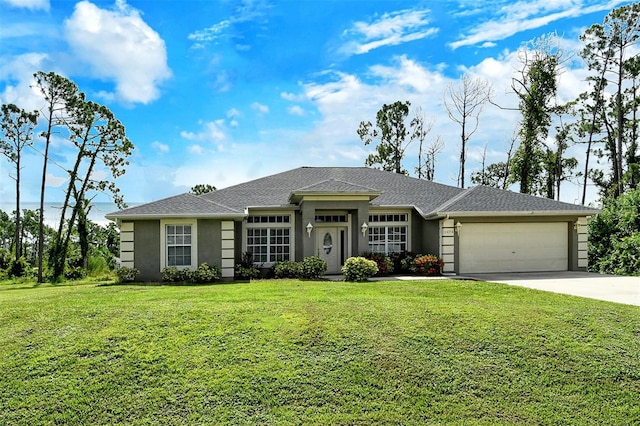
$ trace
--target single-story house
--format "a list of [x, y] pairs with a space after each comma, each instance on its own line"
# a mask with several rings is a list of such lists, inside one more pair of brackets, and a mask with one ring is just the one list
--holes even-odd
[[107, 214], [106, 218], [116, 221], [120, 229], [122, 266], [139, 268], [141, 280], [159, 280], [164, 267], [195, 268], [203, 262], [220, 266], [224, 277], [233, 278], [235, 266], [246, 252], [252, 253], [254, 262], [266, 269], [278, 261], [299, 260], [316, 254], [328, 263], [328, 273], [340, 273], [341, 266], [347, 258], [368, 251], [388, 253], [406, 251], [440, 256], [445, 262], [444, 272], [460, 274], [470, 273], [583, 270], [587, 267], [587, 220], [600, 210], [484, 186], [463, 189], [380, 170], [362, 167], [301, 167], [197, 196], [187, 193]]

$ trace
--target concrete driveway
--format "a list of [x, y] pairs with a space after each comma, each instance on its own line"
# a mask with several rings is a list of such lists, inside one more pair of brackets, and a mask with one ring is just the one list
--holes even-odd
[[547, 291], [625, 304], [640, 306], [640, 277], [624, 277], [572, 271], [564, 272], [509, 273], [466, 274], [462, 277], [478, 280], [501, 283]]

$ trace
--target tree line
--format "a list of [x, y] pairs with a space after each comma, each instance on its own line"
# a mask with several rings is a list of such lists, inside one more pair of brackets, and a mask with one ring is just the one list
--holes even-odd
[[[6, 213], [2, 213], [2, 245], [10, 248], [14, 263], [37, 265], [37, 282], [42, 283], [47, 276], [56, 281], [64, 276], [66, 270], [73, 267], [87, 268], [92, 247], [101, 244], [111, 253], [114, 246], [103, 242], [107, 238], [113, 239], [113, 232], [117, 232], [112, 224], [106, 231], [110, 238], [102, 236], [88, 218], [93, 199], [100, 193], [107, 193], [120, 208], [126, 207], [114, 180], [124, 174], [135, 145], [126, 137], [125, 127], [107, 107], [87, 99], [74, 82], [53, 72], [47, 73], [40, 71], [34, 74], [34, 86], [42, 96], [43, 106], [41, 110], [27, 111], [14, 104], [5, 104], [1, 106], [0, 127], [0, 151], [13, 165], [13, 176], [16, 187], [16, 208], [11, 221]], [[66, 171], [67, 181], [57, 229], [50, 229], [44, 222], [44, 209], [47, 169], [52, 161], [50, 149], [54, 139], [63, 141], [75, 151], [75, 159]], [[20, 205], [22, 157], [25, 149], [32, 149], [43, 155], [39, 210], [35, 211], [21, 211]], [[6, 229], [12, 229], [12, 241], [7, 242]], [[34, 222], [38, 224], [34, 243]], [[72, 248], [78, 250], [78, 254], [72, 256]], [[40, 130], [38, 137], [34, 139], [35, 130]], [[105, 176], [97, 171], [106, 171]]]
[[[640, 180], [640, 156], [638, 150], [638, 87], [640, 83], [640, 57], [637, 52], [640, 29], [640, 3], [635, 3], [612, 10], [601, 24], [593, 24], [579, 37], [585, 47], [577, 54], [588, 70], [584, 91], [575, 99], [561, 103], [558, 96], [558, 83], [567, 63], [577, 58], [561, 48], [563, 44], [556, 34], [545, 35], [522, 46], [518, 53], [519, 67], [512, 78], [511, 88], [518, 102], [517, 106], [498, 105], [492, 98], [493, 89], [486, 80], [465, 73], [456, 84], [449, 84], [443, 92], [442, 101], [448, 116], [460, 128], [458, 186], [464, 188], [467, 184], [467, 150], [470, 139], [479, 127], [481, 113], [487, 105], [520, 111], [520, 119], [509, 144], [504, 161], [486, 165], [486, 147], [481, 169], [470, 173], [470, 182], [504, 189], [517, 184], [520, 192], [559, 200], [562, 182], [580, 178], [582, 189], [581, 203], [585, 204], [589, 181], [597, 186], [602, 199], [615, 198], [638, 187]], [[409, 100], [382, 105], [376, 116], [375, 124], [370, 121], [362, 121], [356, 132], [365, 145], [377, 142], [374, 152], [366, 158], [365, 165], [405, 174], [409, 173], [402, 165], [408, 145], [418, 143], [418, 165], [414, 171], [418, 178], [433, 180], [437, 156], [445, 148], [440, 135], [428, 143], [427, 137], [433, 125], [418, 108], [411, 116]], [[581, 171], [576, 158], [567, 156], [568, 147], [577, 145], [585, 148], [585, 160]]]

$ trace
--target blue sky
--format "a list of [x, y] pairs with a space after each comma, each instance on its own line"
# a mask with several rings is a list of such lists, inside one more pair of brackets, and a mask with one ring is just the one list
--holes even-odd
[[[446, 145], [436, 160], [436, 181], [456, 186], [460, 127], [448, 118], [442, 104], [442, 92], [465, 72], [492, 82], [495, 102], [513, 107], [518, 103], [508, 87], [519, 66], [517, 52], [523, 43], [554, 31], [562, 37], [562, 48], [571, 53], [580, 49], [578, 37], [589, 25], [600, 23], [611, 9], [630, 2], [577, 0], [489, 1], [313, 1], [204, 1], [136, 0], [96, 1], [0, 0], [0, 101], [38, 110], [42, 102], [31, 87], [34, 71], [54, 71], [75, 81], [88, 98], [107, 105], [126, 126], [127, 134], [136, 147], [125, 176], [117, 180], [127, 203], [145, 202], [185, 192], [195, 184], [208, 183], [220, 188], [300, 166], [362, 166], [374, 146], [364, 146], [355, 132], [361, 120], [372, 120], [382, 104], [408, 100], [434, 124], [427, 140], [440, 137]], [[519, 114], [487, 105], [480, 116], [480, 125], [468, 147], [467, 182], [471, 171], [479, 169], [485, 145], [487, 162], [503, 161]], [[66, 142], [58, 139], [52, 147], [54, 164], [49, 167], [46, 196], [49, 201], [62, 200], [66, 168], [75, 156]], [[26, 201], [38, 200], [43, 157], [34, 151], [26, 153], [21, 197]], [[584, 90], [585, 66], [577, 58], [567, 63], [560, 82], [559, 99], [568, 101]], [[5, 202], [15, 199], [10, 163], [1, 159], [0, 198]], [[568, 183], [563, 186], [561, 198], [571, 203], [579, 199], [580, 185]], [[417, 145], [407, 149], [404, 167], [412, 171], [417, 164]], [[569, 152], [582, 162], [583, 147], [575, 147]]]

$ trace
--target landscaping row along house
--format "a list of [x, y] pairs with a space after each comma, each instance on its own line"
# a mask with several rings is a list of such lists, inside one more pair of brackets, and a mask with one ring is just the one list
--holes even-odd
[[445, 262], [443, 272], [461, 275], [469, 273], [583, 270], [587, 268], [587, 220], [600, 210], [483, 186], [463, 189], [370, 168], [358, 167], [302, 167], [197, 196], [187, 193], [107, 214], [107, 218], [116, 222], [120, 229], [122, 266], [137, 268], [140, 272], [138, 279], [144, 281], [160, 281], [162, 268], [172, 266], [195, 269], [204, 262], [221, 266], [223, 278], [233, 278], [235, 266], [246, 252], [252, 253], [254, 263], [262, 268], [270, 268], [276, 262], [290, 260], [298, 261], [309, 256], [319, 256], [327, 262], [329, 274], [338, 273], [347, 258], [366, 252], [395, 253], [405, 251], [440, 256]]

